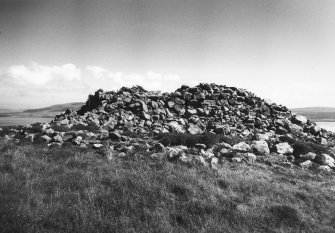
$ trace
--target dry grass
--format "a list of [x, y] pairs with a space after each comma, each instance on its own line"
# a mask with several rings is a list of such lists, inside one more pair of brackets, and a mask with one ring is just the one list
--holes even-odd
[[190, 168], [181, 164], [171, 163], [163, 160], [155, 161], [148, 159], [114, 159], [110, 161], [93, 151], [80, 151], [72, 148], [50, 149], [37, 145], [25, 145], [21, 146], [2, 143], [0, 149], [0, 232], [335, 232], [335, 226], [335, 197], [334, 193], [335, 181], [333, 174], [319, 174], [294, 168], [268, 167], [264, 165], [223, 164], [219, 170], [211, 170], [207, 168]]

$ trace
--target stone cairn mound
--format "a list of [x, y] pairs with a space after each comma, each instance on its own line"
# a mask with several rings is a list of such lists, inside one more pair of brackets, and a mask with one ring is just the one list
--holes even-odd
[[195, 87], [184, 86], [171, 93], [150, 92], [137, 85], [131, 88], [124, 87], [116, 92], [105, 92], [101, 89], [89, 96], [87, 101], [77, 113], [67, 110], [64, 114], [57, 115], [54, 122], [63, 125], [92, 125], [112, 131], [121, 130], [128, 130], [141, 133], [165, 133], [172, 132], [196, 134], [207, 132], [229, 135], [233, 134], [244, 137], [251, 133], [266, 133], [283, 135], [289, 133], [296, 137], [304, 137], [315, 142], [324, 142], [331, 137], [332, 133], [328, 132], [302, 116], [292, 114], [287, 107], [268, 102], [243, 89], [212, 84], [201, 84]]
[[[123, 87], [117, 91], [105, 92], [101, 89], [89, 96], [87, 102], [76, 112], [69, 109], [59, 115], [49, 124], [42, 124], [41, 127], [44, 135], [39, 136], [50, 145], [61, 145], [65, 142], [70, 142], [84, 148], [90, 146], [97, 148], [104, 147], [108, 144], [109, 155], [124, 157], [129, 150], [136, 150], [136, 146], [145, 145], [147, 149], [153, 152], [150, 156], [154, 158], [165, 156], [171, 159], [177, 159], [187, 163], [195, 161], [214, 168], [225, 160], [237, 162], [253, 162], [257, 160], [266, 160], [268, 164], [272, 164], [272, 160], [288, 166], [298, 165], [304, 168], [316, 167], [321, 170], [330, 171], [334, 170], [334, 146], [334, 134], [319, 127], [313, 122], [303, 116], [292, 114], [287, 107], [266, 101], [243, 89], [213, 84], [200, 84], [194, 88], [184, 85], [172, 93], [165, 93], [148, 91], [139, 86], [135, 86], [131, 88]], [[199, 144], [194, 148], [188, 148], [184, 146], [164, 146], [152, 137], [145, 137], [134, 139], [123, 134], [125, 132], [143, 135], [158, 135], [164, 133], [182, 133], [196, 135], [206, 133], [216, 134], [239, 139], [240, 142], [233, 145], [224, 142], [207, 149], [204, 144]], [[313, 152], [293, 156], [294, 152], [293, 146], [279, 139], [284, 136], [293, 139], [316, 144], [327, 148], [327, 154], [322, 152], [318, 153]], [[72, 129], [78, 128], [78, 126], [96, 128], [99, 132], [90, 132], [86, 130], [59, 132], [54, 128], [61, 127]]]

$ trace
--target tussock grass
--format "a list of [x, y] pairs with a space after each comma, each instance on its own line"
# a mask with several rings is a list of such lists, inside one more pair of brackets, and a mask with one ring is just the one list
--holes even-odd
[[218, 171], [207, 168], [191, 168], [178, 163], [172, 163], [162, 160], [153, 161], [145, 158], [137, 161], [130, 159], [123, 160], [115, 158], [110, 161], [94, 151], [79, 151], [72, 148], [56, 148], [50, 149], [35, 145], [23, 145], [1, 144], [0, 149], [0, 232], [335, 232], [335, 219], [333, 213], [335, 207], [334, 184], [335, 186], [334, 174], [321, 174], [291, 168], [269, 167], [262, 164], [249, 165], [225, 163]]

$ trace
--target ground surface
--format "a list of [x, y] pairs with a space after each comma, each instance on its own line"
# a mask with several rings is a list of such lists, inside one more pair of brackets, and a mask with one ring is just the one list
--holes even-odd
[[335, 184], [334, 173], [323, 173], [303, 170], [299, 168], [287, 168], [262, 164], [241, 164], [225, 163], [216, 170], [204, 167], [191, 167], [178, 163], [136, 157], [107, 159], [105, 155], [92, 150], [81, 150], [75, 147], [50, 149], [41, 145], [16, 145], [8, 143], [0, 143], [0, 232], [209, 232], [335, 232]]

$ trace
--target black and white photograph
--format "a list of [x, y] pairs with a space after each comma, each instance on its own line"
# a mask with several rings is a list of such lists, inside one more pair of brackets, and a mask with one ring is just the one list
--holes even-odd
[[0, 233], [115, 233], [287, 233], [335, 233], [335, 0], [0, 0]]

